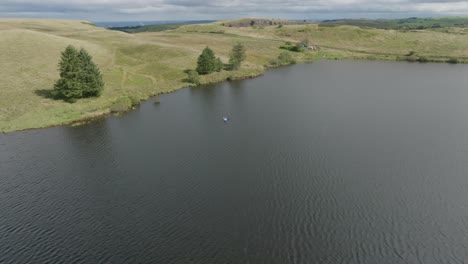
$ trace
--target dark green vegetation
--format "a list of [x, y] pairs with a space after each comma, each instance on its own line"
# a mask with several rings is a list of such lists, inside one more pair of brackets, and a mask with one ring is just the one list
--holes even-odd
[[125, 112], [126, 112], [134, 108], [134, 107], [140, 103], [140, 99], [134, 96], [130, 95], [131, 96], [124, 96], [117, 99], [110, 107], [110, 111], [114, 113]]
[[110, 28], [111, 30], [124, 31], [122, 32], [132, 33], [153, 32], [159, 32], [169, 30], [173, 30], [178, 28], [184, 25], [185, 24], [161, 24], [159, 25], [149, 25], [143, 26], [123, 27], [114, 27]]
[[437, 29], [445, 27], [468, 27], [468, 18], [462, 17], [429, 18], [421, 18], [411, 17], [413, 18], [399, 19], [379, 19], [375, 20], [363, 19], [351, 19], [331, 20], [327, 20], [320, 23], [320, 26], [333, 26], [346, 25], [364, 27], [371, 28], [386, 29], [409, 30]]
[[174, 30], [180, 27], [185, 25], [196, 24], [202, 24], [216, 22], [213, 20], [202, 20], [198, 21], [189, 21], [178, 23], [163, 24], [147, 25], [136, 26], [116, 27], [111, 27], [108, 29], [113, 30], [120, 31], [130, 33], [157, 32], [158, 32], [170, 30]]
[[[224, 69], [229, 70], [239, 70], [242, 62], [246, 59], [246, 50], [244, 45], [240, 43], [236, 43], [233, 47], [231, 52], [229, 56], [229, 64], [225, 65], [220, 58], [216, 56], [214, 51], [208, 47], [205, 48], [199, 56], [197, 62], [197, 66], [196, 70], [189, 70], [185, 72], [188, 73], [187, 82], [194, 84], [200, 84], [200, 75], [207, 75], [216, 72], [220, 72]], [[228, 79], [232, 79], [229, 76]]]
[[234, 45], [231, 52], [229, 60], [229, 66], [231, 70], [236, 70], [240, 68], [241, 64], [246, 58], [246, 51], [245, 47], [242, 43], [238, 43]]
[[271, 65], [275, 67], [287, 65], [296, 63], [295, 59], [292, 56], [290, 52], [284, 51], [279, 54], [278, 58], [275, 59], [271, 61]]
[[215, 72], [219, 72], [223, 69], [224, 65], [220, 59], [221, 58], [216, 58], [214, 51], [208, 47], [206, 47], [198, 58], [196, 71], [200, 74], [204, 75], [205, 74], [209, 74]]
[[294, 44], [288, 41], [289, 42], [286, 42], [284, 46], [283, 44], [280, 48], [282, 49], [291, 51], [296, 52], [301, 52], [303, 49], [300, 43], [296, 43]]
[[101, 95], [104, 87], [104, 82], [100, 70], [92, 60], [92, 58], [85, 49], [81, 48], [79, 52], [74, 46], [69, 45], [62, 53], [59, 65], [60, 77], [55, 84], [52, 93], [54, 97], [68, 101], [73, 102], [81, 98], [96, 97]]
[[300, 42], [294, 43], [289, 42], [291, 41], [287, 41], [284, 45], [280, 46], [280, 48], [294, 52], [301, 52], [308, 48], [309, 44], [309, 41], [307, 37]]
[[188, 77], [187, 78], [187, 82], [192, 83], [196, 85], [199, 85], [200, 83], [200, 77], [197, 71], [193, 70], [189, 70], [187, 73]]
[[118, 99], [111, 105], [110, 110], [112, 112], [125, 112], [132, 108], [133, 104], [134, 105], [130, 97], [122, 97]]

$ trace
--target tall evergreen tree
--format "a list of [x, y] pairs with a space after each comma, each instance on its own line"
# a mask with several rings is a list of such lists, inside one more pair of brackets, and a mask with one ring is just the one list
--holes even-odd
[[245, 55], [246, 50], [242, 43], [238, 43], [234, 45], [231, 52], [229, 61], [230, 67], [232, 70], [236, 70], [240, 68], [241, 64], [246, 58], [246, 53]]
[[200, 74], [208, 74], [213, 72], [217, 69], [215, 53], [208, 47], [206, 47], [202, 52], [198, 59], [196, 71]]
[[81, 71], [79, 80], [83, 86], [83, 97], [93, 97], [101, 95], [104, 87], [104, 84], [100, 70], [92, 60], [92, 55], [91, 57], [85, 49], [81, 49], [78, 55], [80, 66]]
[[68, 101], [74, 101], [80, 98], [96, 96], [100, 96], [104, 86], [102, 75], [96, 65], [92, 60], [92, 57], [83, 48], [79, 52], [73, 46], [69, 45], [62, 53], [59, 64], [60, 78], [56, 82], [54, 86], [54, 91], [52, 92], [55, 97], [64, 99]]
[[82, 92], [83, 88], [81, 82], [79, 81], [80, 75], [80, 65], [78, 55], [78, 51], [73, 46], [68, 45], [61, 55], [61, 60], [59, 63], [60, 79], [56, 82], [54, 86], [54, 90], [52, 93], [55, 97], [62, 98], [68, 100], [82, 97]]

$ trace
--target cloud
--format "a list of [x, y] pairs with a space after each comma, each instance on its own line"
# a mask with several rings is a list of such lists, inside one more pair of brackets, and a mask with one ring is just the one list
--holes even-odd
[[92, 16], [94, 21], [109, 18], [133, 20], [144, 18], [163, 19], [215, 19], [251, 16], [292, 18], [308, 18], [333, 16], [337, 18], [355, 16], [365, 17], [374, 16], [403, 16], [411, 14], [442, 15], [459, 14], [468, 14], [468, 1], [449, 0], [359, 0], [246, 0], [139, 0], [33, 0], [0, 0], [0, 16], [19, 16], [27, 14], [43, 17], [47, 16], [81, 18], [87, 19]]

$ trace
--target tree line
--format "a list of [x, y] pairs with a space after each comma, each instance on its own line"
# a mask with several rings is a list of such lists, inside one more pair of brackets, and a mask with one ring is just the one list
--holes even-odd
[[[102, 94], [104, 87], [103, 77], [98, 67], [93, 61], [92, 57], [83, 47], [79, 50], [69, 44], [61, 54], [61, 59], [58, 66], [60, 74], [60, 78], [55, 82], [52, 94], [55, 98], [64, 100], [69, 102], [73, 102], [81, 98], [98, 97]], [[213, 50], [208, 47], [204, 49], [198, 58], [196, 71], [188, 71], [188, 81], [199, 85], [199, 76], [222, 71], [223, 69], [230, 70], [238, 70], [241, 66], [242, 62], [246, 60], [246, 50], [243, 44], [237, 43], [232, 48], [229, 58], [229, 63], [225, 65], [220, 58], [216, 56]]]

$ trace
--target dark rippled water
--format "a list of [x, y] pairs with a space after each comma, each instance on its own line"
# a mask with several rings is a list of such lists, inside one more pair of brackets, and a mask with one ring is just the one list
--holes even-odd
[[[110, 117], [79, 127], [61, 127], [0, 135], [0, 263], [262, 263], [266, 264], [313, 263], [425, 263], [468, 263], [468, 65], [420, 64], [340, 61], [299, 65], [272, 71], [257, 79], [183, 90], [160, 98], [161, 104], [143, 103], [140, 108], [122, 117]], [[225, 125], [220, 118], [228, 115], [232, 120]]]

